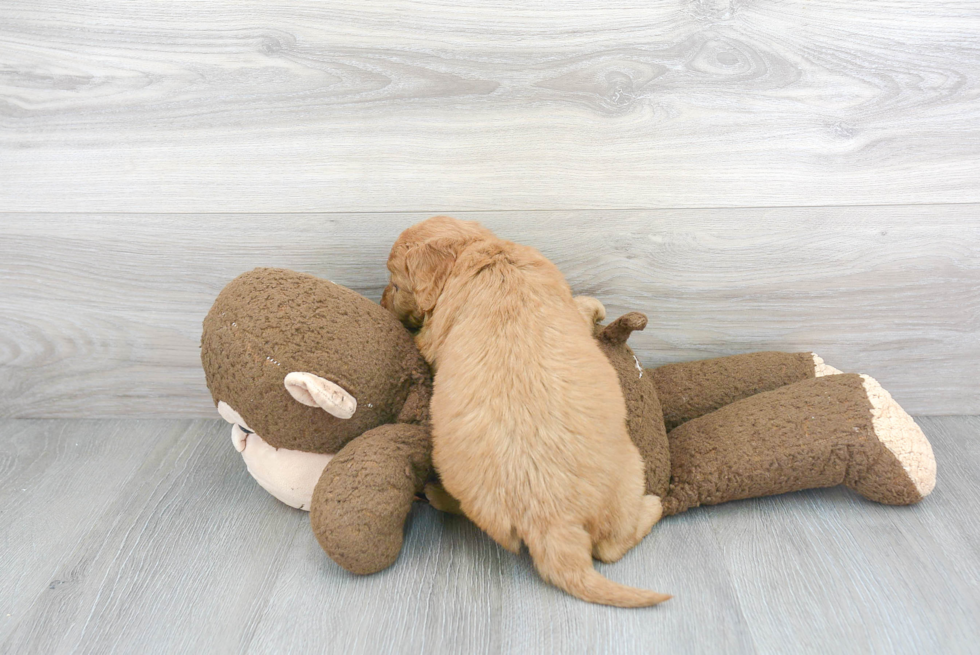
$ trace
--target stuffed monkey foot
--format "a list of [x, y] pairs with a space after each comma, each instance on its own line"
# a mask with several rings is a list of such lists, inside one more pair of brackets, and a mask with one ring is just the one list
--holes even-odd
[[919, 427], [909, 415], [876, 380], [866, 375], [860, 375], [869, 401], [872, 407], [871, 411], [874, 433], [881, 445], [895, 457], [916, 490], [897, 495], [887, 485], [883, 487], [878, 483], [893, 473], [887, 469], [894, 467], [888, 457], [880, 458], [877, 470], [857, 479], [849, 486], [869, 499], [888, 504], [907, 504], [916, 502], [927, 495], [934, 489], [936, 478], [936, 464], [931, 445]]
[[[931, 445], [919, 427], [910, 416], [874, 378], [861, 374], [861, 378], [870, 403], [874, 432], [881, 444], [895, 456], [912, 482], [921, 498], [929, 494], [935, 486], [936, 464]], [[890, 493], [874, 489], [872, 482], [880, 477], [870, 474], [857, 484], [862, 487], [854, 489], [869, 499], [889, 504]], [[815, 377], [842, 374], [840, 370], [828, 365], [816, 353], [812, 353]], [[886, 456], [882, 462], [891, 462]]]
[[745, 398], [681, 425], [668, 434], [671, 463], [671, 487], [663, 502], [665, 515], [675, 514], [695, 506], [843, 484], [875, 502], [900, 505], [918, 502], [933, 489], [935, 482], [935, 462], [930, 444], [909, 415], [870, 377], [851, 374], [834, 374], [813, 378]]

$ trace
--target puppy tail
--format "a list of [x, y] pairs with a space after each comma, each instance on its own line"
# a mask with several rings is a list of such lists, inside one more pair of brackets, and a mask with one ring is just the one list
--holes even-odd
[[525, 539], [535, 566], [539, 573], [544, 579], [577, 598], [590, 602], [620, 607], [645, 607], [655, 605], [671, 598], [671, 596], [651, 591], [630, 587], [614, 582], [604, 577], [595, 570], [592, 560], [592, 544], [590, 534], [581, 526], [557, 526], [548, 531], [525, 535]]

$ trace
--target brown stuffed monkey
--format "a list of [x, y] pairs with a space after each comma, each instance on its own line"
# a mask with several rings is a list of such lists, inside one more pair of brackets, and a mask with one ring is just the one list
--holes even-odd
[[[203, 323], [202, 360], [209, 388], [220, 415], [232, 424], [232, 440], [254, 478], [277, 499], [309, 512], [314, 533], [327, 554], [347, 570], [366, 575], [393, 564], [400, 551], [405, 520], [413, 502], [423, 491], [435, 507], [453, 511], [453, 501], [439, 488], [432, 464], [427, 411], [433, 380], [408, 331], [387, 311], [354, 291], [312, 276], [281, 269], [254, 269], [226, 285]], [[580, 298], [583, 315], [595, 324], [595, 336], [618, 372], [627, 404], [629, 431], [645, 460], [648, 492], [662, 496], [666, 516], [698, 505], [843, 484], [872, 500], [892, 504], [913, 504], [929, 493], [935, 482], [935, 463], [929, 443], [912, 420], [871, 377], [840, 374], [811, 353], [758, 353], [643, 369], [626, 342], [631, 332], [645, 328], [647, 318], [634, 311], [603, 327], [604, 308], [594, 299]]]

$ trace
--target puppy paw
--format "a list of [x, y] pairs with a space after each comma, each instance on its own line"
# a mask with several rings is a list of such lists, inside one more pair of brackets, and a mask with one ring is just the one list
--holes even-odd
[[449, 494], [440, 483], [426, 483], [424, 490], [425, 496], [431, 506], [440, 511], [459, 515], [463, 514], [459, 501]]
[[590, 327], [606, 319], [606, 311], [602, 303], [593, 297], [585, 296], [577, 296], [574, 299], [579, 311]]

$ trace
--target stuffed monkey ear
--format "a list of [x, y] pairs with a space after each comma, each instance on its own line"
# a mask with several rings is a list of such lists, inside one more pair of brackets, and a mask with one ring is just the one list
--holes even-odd
[[308, 406], [319, 407], [337, 418], [348, 419], [354, 415], [357, 407], [357, 401], [349, 392], [342, 387], [328, 380], [308, 372], [291, 372], [286, 376], [284, 381], [285, 387], [292, 397], [301, 403]]
[[423, 314], [429, 314], [434, 308], [437, 300], [455, 264], [457, 254], [465, 242], [462, 238], [445, 237], [430, 240], [412, 248], [405, 254], [405, 266], [412, 285], [416, 303]]

